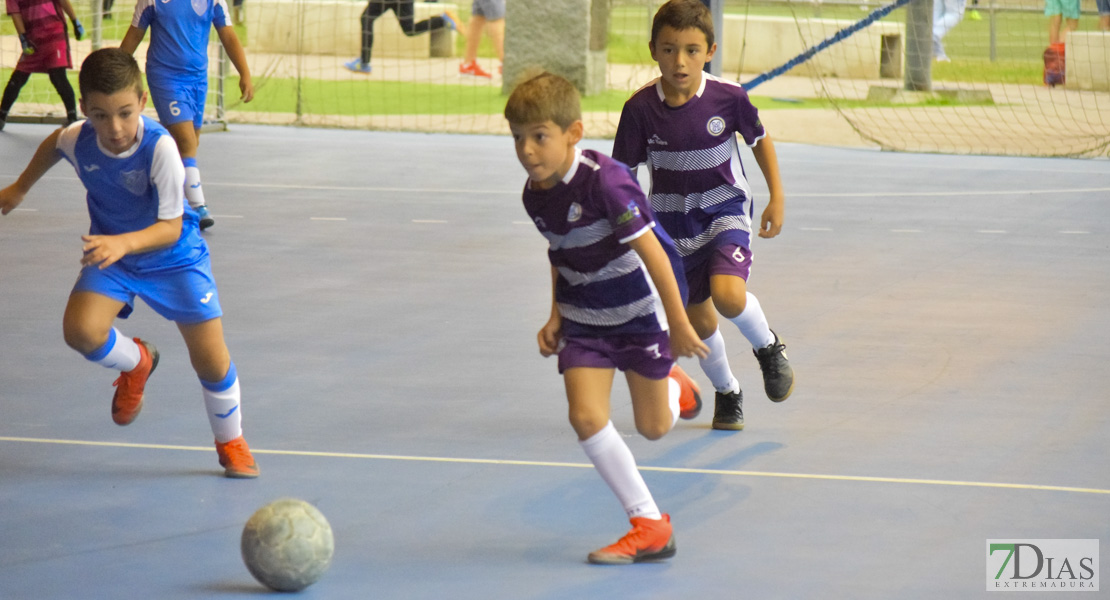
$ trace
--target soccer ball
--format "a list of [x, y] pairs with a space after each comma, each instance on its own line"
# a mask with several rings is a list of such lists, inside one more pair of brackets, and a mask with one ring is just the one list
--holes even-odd
[[311, 504], [295, 498], [282, 498], [261, 507], [247, 521], [241, 537], [241, 551], [244, 562], [250, 572], [259, 582], [276, 591], [290, 592], [299, 591], [317, 581], [329, 567], [334, 550], [334, 540], [331, 528], [323, 514]]

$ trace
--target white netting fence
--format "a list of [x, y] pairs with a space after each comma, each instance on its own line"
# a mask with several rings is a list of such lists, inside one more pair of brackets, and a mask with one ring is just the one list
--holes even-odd
[[[1031, 0], [968, 0], [959, 20], [942, 38], [944, 57], [907, 17], [913, 4], [895, 9], [796, 66], [749, 89], [770, 131], [777, 139], [830, 144], [875, 143], [894, 150], [1031, 155], [1106, 156], [1110, 147], [1110, 32], [1099, 31], [1094, 0], [1082, 0], [1078, 28], [1064, 37], [1064, 83], [1050, 87], [1044, 81], [1050, 24], [1043, 3]], [[228, 121], [383, 129], [483, 133], [507, 132], [501, 113], [504, 102], [499, 60], [488, 29], [479, 33], [475, 57], [488, 78], [459, 73], [467, 50], [470, 3], [414, 3], [413, 24], [447, 13], [459, 16], [459, 31], [443, 28], [408, 36], [393, 11], [375, 20], [369, 74], [354, 72], [344, 66], [362, 51], [361, 15], [367, 2], [347, 0], [245, 0], [243, 23], [235, 27], [245, 45], [256, 88], [255, 102], [239, 104], [234, 69], [223, 83], [228, 92], [226, 100], [219, 99], [218, 60], [213, 60], [209, 118], [220, 121], [222, 108]], [[724, 77], [747, 83], [857, 23], [884, 5], [877, 2], [750, 0], [727, 0], [718, 41]], [[658, 74], [646, 48], [658, 0], [593, 0], [593, 13], [605, 27], [605, 89], [582, 100], [590, 136], [612, 135], [627, 95]], [[11, 113], [30, 118], [65, 114], [46, 76], [34, 76]], [[117, 5], [98, 33], [104, 45], [118, 44], [130, 20], [132, 5]], [[0, 31], [0, 64], [5, 82], [20, 51], [9, 22]], [[521, 28], [543, 26], [509, 0], [508, 35], [520, 35]], [[74, 60], [77, 65], [92, 48], [89, 40], [75, 43]], [[92, 5], [76, 6], [90, 30]], [[929, 92], [907, 92], [924, 74]], [[219, 43], [213, 35], [211, 56], [216, 57]]]

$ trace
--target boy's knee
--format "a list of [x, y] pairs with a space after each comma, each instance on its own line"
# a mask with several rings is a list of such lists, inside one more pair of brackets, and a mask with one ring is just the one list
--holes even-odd
[[653, 441], [660, 439], [670, 431], [671, 427], [671, 423], [667, 421], [660, 421], [646, 424], [638, 424], [637, 429], [640, 434], [648, 440]]
[[608, 422], [607, 416], [601, 415], [593, 411], [576, 411], [572, 410], [569, 414], [569, 420], [572, 427], [578, 435], [580, 440], [586, 440], [602, 430]]
[[746, 306], [746, 294], [741, 294], [737, 295], [729, 295], [718, 298], [714, 297], [714, 303], [721, 315], [728, 319], [732, 319], [740, 315], [744, 310]]
[[107, 342], [108, 336], [108, 331], [97, 331], [81, 323], [72, 323], [67, 321], [63, 323], [63, 337], [65, 342], [69, 347], [83, 355], [89, 354], [100, 348]]

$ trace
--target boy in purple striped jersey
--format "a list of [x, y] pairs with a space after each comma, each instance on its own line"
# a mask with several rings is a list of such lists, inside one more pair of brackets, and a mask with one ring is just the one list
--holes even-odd
[[650, 51], [660, 68], [661, 76], [635, 93], [624, 105], [614, 144], [613, 158], [632, 166], [647, 164], [651, 175], [650, 202], [660, 225], [673, 239], [683, 259], [689, 298], [686, 311], [690, 321], [711, 352], [699, 362], [717, 391], [713, 428], [728, 430], [743, 430], [742, 392], [731, 371], [717, 320], [717, 312], [736, 325], [752, 345], [763, 374], [766, 394], [776, 403], [785, 400], [793, 390], [794, 376], [782, 342], [769, 326], [757, 298], [746, 290], [752, 259], [750, 247], [753, 209], [752, 194], [740, 161], [736, 133], [752, 148], [771, 195], [761, 218], [760, 237], [771, 238], [779, 234], [783, 223], [784, 199], [774, 147], [744, 89], [738, 84], [702, 72], [715, 51], [712, 16], [700, 0], [669, 0], [659, 9], [653, 21]]
[[544, 72], [524, 81], [512, 92], [505, 109], [519, 160], [529, 176], [522, 195], [526, 211], [548, 243], [554, 293], [550, 317], [537, 336], [542, 356], [558, 355], [558, 370], [564, 377], [571, 423], [586, 454], [623, 505], [633, 529], [618, 542], [589, 554], [590, 563], [621, 564], [668, 558], [676, 553], [669, 516], [660, 512], [640, 474], [630, 450], [609, 419], [609, 396], [616, 368], [624, 371], [631, 394], [637, 430], [648, 439], [657, 440], [670, 430], [678, 418], [694, 419], [701, 407], [697, 386], [674, 363], [673, 356], [704, 356], [707, 351], [685, 315], [683, 289], [675, 275], [682, 265], [669, 237], [654, 222], [652, 211], [628, 167], [592, 150], [581, 151], [576, 146], [583, 136], [579, 96], [572, 83], [561, 77]]

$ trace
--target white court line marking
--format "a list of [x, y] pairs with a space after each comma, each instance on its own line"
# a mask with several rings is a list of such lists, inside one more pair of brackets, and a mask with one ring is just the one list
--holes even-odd
[[792, 197], [822, 198], [827, 197], [831, 198], [846, 197], [937, 197], [960, 196], [1026, 195], [1072, 193], [1097, 193], [1110, 192], [1110, 188], [1071, 188], [1073, 189], [1007, 190], [985, 191], [928, 192], [857, 192], [835, 193], [790, 193]]
[[922, 233], [922, 230], [918, 229], [891, 229], [890, 232], [897, 233]]
[[984, 234], [1005, 234], [1008, 232], [1005, 230], [996, 230], [985, 229], [981, 230], [977, 230], [977, 233]]
[[14, 211], [12, 212], [37, 212], [38, 210], [39, 209], [31, 208], [16, 208], [12, 210]]
[[410, 188], [367, 186], [338, 186], [316, 185], [280, 184], [265, 184], [233, 182], [225, 183], [213, 183], [205, 180], [205, 186], [220, 186], [244, 188], [270, 189], [309, 190], [336, 191], [376, 192], [425, 193], [481, 194], [494, 194], [517, 195], [521, 193], [518, 188], [511, 191], [503, 190], [446, 188]]
[[446, 220], [419, 219], [413, 219], [412, 221], [413, 223], [432, 224], [445, 224], [449, 222]]
[[343, 217], [310, 217], [310, 220], [319, 221], [347, 221], [347, 218]]
[[246, 218], [242, 215], [237, 215], [215, 214], [210, 215], [214, 218], [235, 219], [239, 219]]
[[826, 232], [833, 231], [833, 228], [819, 227], [800, 227], [799, 229], [803, 231], [807, 231]]
[[1064, 234], [1073, 234], [1077, 235], [1090, 234], [1090, 231], [1078, 230], [1062, 230], [1057, 233]]
[[512, 221], [512, 224], [517, 225], [532, 225], [534, 224], [530, 221]]
[[[732, 476], [884, 483], [1048, 491], [1110, 495], [1110, 489], [1044, 485], [906, 478], [771, 472], [713, 469], [641, 466], [640, 469], [654, 472]], [[306, 451], [270, 450], [252, 448], [250, 452], [260, 454], [336, 458], [474, 464], [594, 469], [593, 464], [559, 462], [417, 456]], [[153, 444], [35, 438], [0, 436], [0, 441], [65, 445], [214, 452], [214, 447], [202, 447]]]

